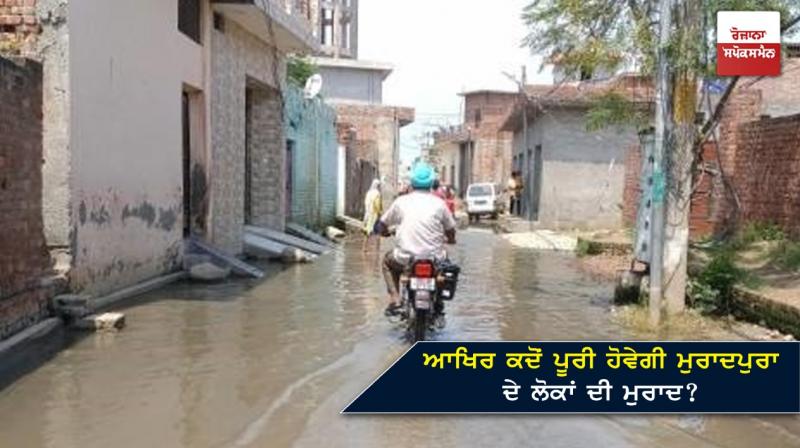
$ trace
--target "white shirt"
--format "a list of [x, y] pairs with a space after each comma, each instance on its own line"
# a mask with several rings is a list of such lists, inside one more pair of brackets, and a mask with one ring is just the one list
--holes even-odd
[[394, 252], [395, 257], [400, 261], [407, 260], [410, 256], [419, 257], [425, 256], [444, 257], [446, 240], [445, 231], [456, 229], [456, 223], [444, 200], [430, 193], [415, 191], [396, 199], [391, 206], [381, 218], [382, 222], [389, 227], [396, 226], [396, 246]]

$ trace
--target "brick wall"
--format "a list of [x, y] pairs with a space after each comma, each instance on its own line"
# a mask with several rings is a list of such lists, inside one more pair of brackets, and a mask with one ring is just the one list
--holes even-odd
[[772, 119], [765, 119], [741, 125], [738, 129], [738, 138], [741, 149], [736, 154], [733, 181], [739, 196], [741, 206], [740, 223], [757, 222], [778, 224], [793, 235], [800, 235], [800, 156], [800, 114]]
[[632, 227], [636, 225], [638, 207], [642, 192], [640, 183], [642, 160], [642, 154], [641, 149], [637, 144], [628, 149], [625, 160], [625, 172], [623, 196], [623, 222], [626, 227]]
[[36, 14], [36, 0], [0, 0], [0, 53], [13, 54], [28, 56], [32, 56], [35, 49], [35, 40], [39, 30], [39, 26]]
[[510, 175], [513, 133], [500, 131], [508, 115], [512, 110], [518, 97], [517, 93], [483, 91], [465, 94], [464, 124], [470, 128], [470, 136], [475, 143], [475, 156], [472, 176], [473, 182], [495, 182], [504, 185]]
[[346, 129], [350, 134], [351, 141], [346, 145], [352, 156], [365, 160], [378, 166], [381, 177], [386, 179], [383, 188], [384, 198], [387, 202], [395, 196], [399, 178], [398, 167], [400, 150], [399, 141], [395, 141], [399, 136], [399, 129], [414, 121], [414, 110], [409, 108], [375, 105], [340, 104], [335, 104], [337, 125], [340, 130], [339, 139], [343, 136], [341, 130]]
[[251, 190], [252, 224], [280, 231], [284, 230], [286, 217], [285, 200], [285, 184], [279, 180], [285, 179], [285, 140], [283, 136], [281, 108], [277, 92], [267, 88], [250, 88], [251, 100], [250, 115], [245, 118], [251, 120], [247, 127], [248, 136], [246, 144], [250, 145], [251, 161]]
[[40, 288], [41, 279], [48, 265], [48, 256], [44, 241], [41, 208], [42, 173], [42, 67], [36, 62], [0, 58], [0, 154], [0, 242], [0, 340], [47, 316], [47, 291]]
[[[757, 120], [764, 107], [763, 94], [762, 90], [754, 88], [752, 84], [741, 84], [748, 87], [741, 87], [731, 96], [723, 112], [719, 126], [719, 135], [717, 144], [709, 143], [704, 146], [702, 158], [695, 173], [696, 185], [692, 201], [692, 209], [690, 217], [690, 231], [692, 239], [699, 239], [725, 230], [731, 223], [733, 208], [733, 202], [725, 190], [721, 173], [732, 179], [736, 176], [738, 152], [747, 147], [748, 143], [740, 142], [739, 126], [745, 123]], [[623, 218], [626, 225], [631, 226], [635, 224], [641, 190], [639, 185], [641, 165], [641, 152], [637, 147], [627, 154], [623, 211]], [[719, 158], [716, 152], [719, 147]]]
[[717, 145], [708, 142], [703, 148], [702, 158], [695, 171], [693, 184], [694, 192], [691, 199], [690, 218], [690, 234], [693, 239], [698, 239], [712, 235], [717, 229], [717, 214], [724, 196], [724, 191], [718, 175], [719, 167], [717, 156]]
[[244, 250], [243, 242], [245, 215], [245, 170], [247, 114], [246, 93], [249, 82], [254, 96], [250, 127], [251, 131], [252, 183], [253, 222], [282, 231], [286, 220], [285, 187], [285, 142], [281, 112], [275, 91], [285, 80], [274, 78], [285, 72], [285, 58], [279, 54], [276, 61], [268, 45], [232, 21], [227, 21], [224, 32], [211, 30], [211, 67], [210, 120], [211, 166], [209, 175], [210, 183], [210, 235], [212, 244], [230, 253], [239, 254]]
[[[719, 170], [729, 179], [734, 179], [736, 167], [735, 163], [737, 152], [745, 148], [739, 141], [738, 129], [741, 124], [757, 120], [762, 111], [763, 105], [762, 91], [758, 89], [747, 89], [739, 88], [731, 97], [723, 112], [720, 122], [718, 139], [719, 155]], [[714, 223], [714, 233], [723, 232], [733, 224], [733, 216], [735, 205], [733, 198], [726, 194], [721, 174], [714, 178], [712, 195], [716, 203], [711, 218]], [[710, 161], [711, 157], [704, 157], [704, 161]], [[710, 154], [716, 157], [716, 153]]]

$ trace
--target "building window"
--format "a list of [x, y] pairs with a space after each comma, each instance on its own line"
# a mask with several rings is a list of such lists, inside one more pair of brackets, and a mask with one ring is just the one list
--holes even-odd
[[321, 33], [321, 44], [327, 46], [332, 46], [334, 43], [334, 9], [322, 8]]
[[225, 22], [224, 18], [221, 14], [217, 13], [213, 13], [213, 19], [214, 29], [222, 33], [226, 32], [225, 31]]
[[178, 0], [178, 29], [184, 34], [196, 42], [201, 43], [201, 0]]
[[474, 112], [474, 123], [476, 127], [479, 127], [481, 123], [482, 119], [482, 110], [477, 108]]

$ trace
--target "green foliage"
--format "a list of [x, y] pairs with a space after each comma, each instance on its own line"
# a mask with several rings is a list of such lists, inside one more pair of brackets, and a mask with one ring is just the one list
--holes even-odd
[[522, 19], [529, 29], [529, 33], [523, 41], [533, 52], [547, 55], [552, 63], [556, 59], [567, 75], [578, 75], [583, 72], [595, 72], [599, 70], [613, 71], [626, 61], [627, 56], [640, 57], [644, 55], [635, 39], [636, 33], [630, 33], [631, 25], [636, 22], [626, 2], [610, 0], [533, 0], [523, 11]]
[[[635, 67], [643, 76], [654, 73], [658, 26], [658, 0], [533, 0], [523, 9], [522, 20], [528, 28], [528, 34], [523, 42], [534, 53], [546, 55], [546, 63], [556, 63], [566, 76], [575, 77], [585, 73], [614, 72], [622, 68]], [[688, 91], [694, 92], [694, 81], [699, 77], [715, 74], [716, 12], [727, 10], [781, 10], [784, 26], [800, 14], [800, 0], [694, 0], [680, 3], [674, 10], [672, 37], [667, 49], [670, 70], [674, 77], [684, 79]], [[621, 106], [619, 99], [600, 98], [599, 104], [588, 115], [589, 127], [596, 130], [606, 126], [626, 123], [639, 126], [639, 116]], [[694, 95], [686, 99], [694, 104]]]
[[795, 271], [800, 269], [800, 242], [783, 240], [769, 253], [770, 260], [776, 265], [781, 268]]
[[287, 64], [287, 78], [290, 83], [301, 88], [305, 86], [306, 80], [318, 72], [318, 67], [309, 60], [305, 58], [293, 57], [289, 57]]
[[594, 98], [592, 105], [587, 112], [585, 117], [587, 130], [592, 131], [597, 131], [609, 126], [620, 126], [633, 125], [638, 129], [642, 129], [649, 126], [649, 116], [648, 111], [640, 107], [632, 106], [628, 100], [618, 92], [607, 92]]
[[786, 239], [786, 236], [783, 230], [777, 225], [768, 223], [750, 223], [739, 234], [738, 239], [743, 243], [747, 245], [761, 241], [780, 241]]
[[730, 301], [734, 286], [747, 278], [748, 274], [735, 265], [735, 252], [729, 251], [718, 251], [700, 274], [690, 280], [687, 293], [691, 304], [705, 313], [714, 314], [724, 314], [730, 311]]
[[[652, 73], [658, 29], [658, 0], [533, 0], [523, 10], [522, 19], [530, 31], [522, 43], [534, 52], [548, 56], [551, 62], [557, 61], [567, 75], [617, 69], [624, 65], [637, 66], [643, 74]], [[716, 38], [716, 12], [721, 11], [776, 10], [781, 12], [784, 26], [800, 13], [800, 2], [793, 0], [697, 0], [683, 3], [673, 12], [676, 17], [672, 41], [669, 46], [670, 64], [673, 71], [691, 71], [701, 73], [712, 73]], [[688, 26], [687, 23], [697, 23], [700, 28]]]
[[579, 237], [576, 248], [576, 253], [578, 257], [582, 257], [598, 255], [602, 254], [603, 251], [601, 245], [591, 241], [580, 238]]
[[714, 314], [720, 312], [720, 292], [712, 286], [694, 278], [689, 281], [687, 289], [687, 296], [691, 306], [698, 309], [705, 314]]

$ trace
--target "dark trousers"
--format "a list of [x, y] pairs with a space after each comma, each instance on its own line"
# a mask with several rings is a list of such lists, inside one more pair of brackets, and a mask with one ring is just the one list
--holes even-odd
[[510, 199], [509, 213], [512, 215], [518, 215], [521, 213], [520, 206], [520, 201], [519, 197], [512, 196]]

